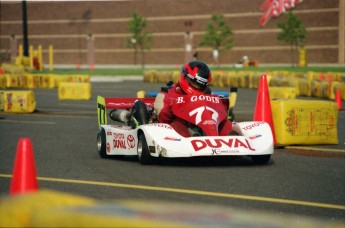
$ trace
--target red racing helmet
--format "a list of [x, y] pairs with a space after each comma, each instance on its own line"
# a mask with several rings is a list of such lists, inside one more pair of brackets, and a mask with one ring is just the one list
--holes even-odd
[[181, 69], [179, 81], [179, 85], [183, 91], [187, 94], [204, 94], [206, 89], [209, 84], [211, 80], [211, 72], [208, 66], [204, 63], [200, 61], [191, 61], [183, 66]]

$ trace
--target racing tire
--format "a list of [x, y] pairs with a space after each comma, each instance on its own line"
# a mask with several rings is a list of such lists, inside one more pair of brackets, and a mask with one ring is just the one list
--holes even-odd
[[150, 154], [146, 139], [144, 134], [143, 133], [139, 135], [138, 139], [137, 154], [139, 162], [144, 165], [150, 165], [154, 163], [154, 159]]
[[259, 164], [266, 164], [270, 159], [271, 155], [270, 154], [268, 155], [252, 155], [251, 158], [254, 163]]
[[108, 156], [106, 152], [106, 136], [104, 128], [101, 128], [101, 129], [97, 136], [97, 151], [100, 157], [103, 158], [107, 158]]

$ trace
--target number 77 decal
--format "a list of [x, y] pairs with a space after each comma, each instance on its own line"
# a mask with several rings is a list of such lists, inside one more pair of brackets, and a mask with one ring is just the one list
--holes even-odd
[[211, 108], [206, 106], [202, 106], [202, 107], [197, 108], [190, 112], [189, 115], [190, 116], [192, 116], [196, 114], [195, 123], [197, 126], [202, 120], [201, 118], [204, 111], [206, 109], [212, 112], [212, 119], [216, 122], [218, 118], [219, 114], [215, 110]]

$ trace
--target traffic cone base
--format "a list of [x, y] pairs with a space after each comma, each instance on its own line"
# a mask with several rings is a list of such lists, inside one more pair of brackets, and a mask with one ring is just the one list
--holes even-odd
[[10, 191], [10, 195], [21, 194], [38, 191], [38, 186], [37, 182], [36, 171], [32, 146], [32, 141], [28, 138], [20, 138], [18, 142], [14, 166], [13, 169], [13, 174], [11, 182]]

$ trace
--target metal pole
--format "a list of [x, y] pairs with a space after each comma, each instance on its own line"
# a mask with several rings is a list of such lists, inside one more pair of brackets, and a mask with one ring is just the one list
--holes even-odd
[[94, 36], [92, 34], [88, 34], [87, 37], [87, 47], [88, 51], [87, 53], [88, 59], [88, 63], [91, 71], [92, 70], [93, 72], [94, 68]]
[[18, 52], [17, 39], [15, 35], [13, 34], [12, 34], [10, 39], [11, 49], [11, 60], [15, 60], [18, 56]]
[[344, 64], [345, 62], [345, 44], [344, 46], [345, 40], [345, 0], [340, 0], [339, 3], [339, 27], [338, 32], [339, 30], [338, 39], [338, 63], [340, 64]]
[[22, 3], [22, 18], [23, 36], [23, 40], [24, 56], [28, 57], [29, 56], [28, 45], [29, 47], [28, 42], [27, 19], [27, 13], [26, 0], [23, 0]]

